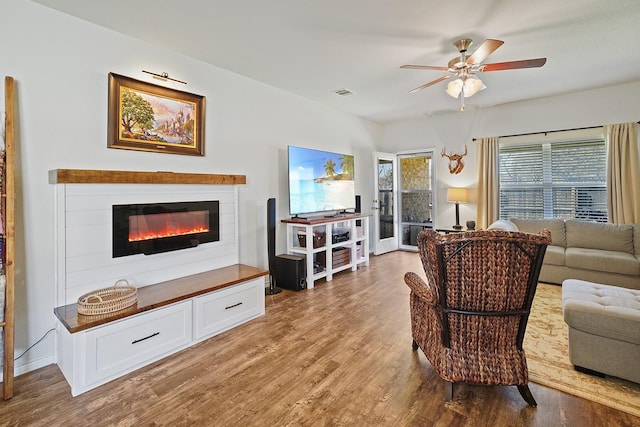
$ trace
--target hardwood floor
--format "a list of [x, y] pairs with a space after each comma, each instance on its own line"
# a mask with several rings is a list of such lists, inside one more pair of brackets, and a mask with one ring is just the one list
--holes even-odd
[[15, 398], [0, 402], [0, 426], [146, 425], [264, 426], [582, 426], [617, 426], [640, 425], [639, 418], [535, 384], [529, 385], [539, 407], [530, 408], [520, 396], [516, 387], [487, 387], [459, 385], [454, 390], [454, 402], [444, 404], [444, 384], [434, 372], [421, 351], [412, 351], [411, 344], [407, 286], [402, 282], [405, 271], [422, 271], [417, 253], [396, 252], [372, 258], [370, 267], [361, 267], [357, 273], [346, 272], [336, 275], [332, 282], [317, 282], [314, 289], [297, 292], [286, 291], [266, 298], [266, 315], [112, 382], [74, 398], [59, 369], [53, 365], [16, 377]]

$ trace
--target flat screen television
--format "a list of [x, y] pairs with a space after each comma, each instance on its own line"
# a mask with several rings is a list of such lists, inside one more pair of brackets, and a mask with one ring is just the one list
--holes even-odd
[[288, 146], [289, 214], [299, 215], [337, 211], [336, 214], [350, 209], [355, 209], [355, 202], [354, 157], [350, 155], [292, 146]]

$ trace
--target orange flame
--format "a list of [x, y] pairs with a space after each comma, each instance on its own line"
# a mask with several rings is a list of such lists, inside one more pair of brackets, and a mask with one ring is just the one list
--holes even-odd
[[206, 211], [189, 211], [185, 212], [169, 212], [138, 215], [131, 215], [129, 218], [129, 231], [128, 242], [137, 242], [155, 239], [181, 236], [201, 233], [205, 233], [209, 231], [208, 216]]
[[160, 238], [173, 237], [199, 233], [208, 232], [210, 228], [202, 227], [190, 229], [171, 229], [159, 230], [154, 232], [142, 233], [130, 233], [128, 240], [130, 242], [135, 242], [155, 239]]

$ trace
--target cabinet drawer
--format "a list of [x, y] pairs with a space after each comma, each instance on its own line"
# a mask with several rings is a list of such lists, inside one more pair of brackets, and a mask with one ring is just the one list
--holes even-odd
[[195, 305], [195, 339], [200, 339], [222, 331], [264, 313], [264, 279], [254, 279], [254, 280], [196, 298]]
[[86, 332], [86, 384], [134, 369], [190, 343], [192, 326], [192, 301], [187, 301], [145, 313], [141, 315]]

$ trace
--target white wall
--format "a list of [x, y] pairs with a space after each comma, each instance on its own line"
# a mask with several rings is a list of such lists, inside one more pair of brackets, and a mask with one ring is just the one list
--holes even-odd
[[[54, 326], [54, 186], [48, 183], [47, 171], [60, 168], [101, 169], [246, 174], [248, 183], [239, 189], [240, 262], [266, 268], [266, 199], [276, 196], [279, 219], [287, 215], [286, 149], [289, 144], [354, 154], [356, 162], [356, 192], [363, 195], [363, 206], [371, 206], [370, 177], [372, 173], [371, 153], [379, 143], [380, 126], [336, 111], [255, 81], [105, 29], [25, 0], [3, 0], [0, 4], [0, 38], [2, 42], [0, 76], [12, 75], [17, 83], [17, 193], [16, 356]], [[206, 96], [205, 157], [198, 157], [106, 149], [107, 103], [107, 74], [112, 72], [155, 83], [143, 70], [167, 72], [172, 76], [188, 82], [187, 86], [171, 83], [166, 86]], [[16, 362], [17, 374], [53, 362], [53, 340], [50, 336]], [[278, 227], [278, 252], [284, 252], [284, 227]]]
[[[513, 103], [480, 110], [468, 107], [464, 113], [457, 112], [385, 124], [383, 128], [381, 150], [389, 152], [435, 147], [437, 205], [435, 219], [437, 227], [451, 226], [455, 220], [454, 206], [445, 202], [447, 188], [451, 186], [475, 188], [477, 179], [476, 148], [472, 139], [476, 138], [579, 128], [615, 123], [634, 122], [640, 120], [640, 82], [627, 84], [523, 102]], [[451, 175], [448, 170], [448, 159], [440, 157], [441, 147], [446, 147], [448, 153], [463, 153], [465, 143], [470, 152], [463, 160], [466, 166], [459, 175]], [[460, 204], [460, 216], [461, 224], [476, 217], [476, 203]], [[472, 201], [476, 197], [472, 191]]]

